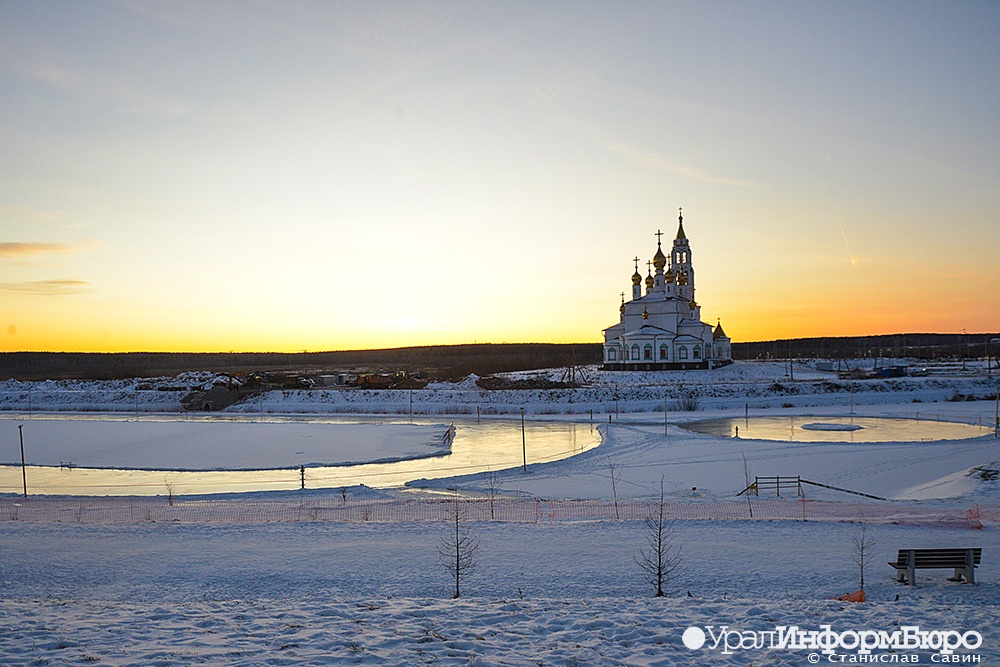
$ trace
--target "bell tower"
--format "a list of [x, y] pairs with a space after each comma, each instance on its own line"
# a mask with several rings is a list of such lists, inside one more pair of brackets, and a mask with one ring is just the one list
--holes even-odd
[[690, 246], [683, 227], [682, 209], [679, 209], [678, 230], [674, 240], [671, 252], [670, 268], [673, 274], [677, 277], [678, 295], [690, 301], [694, 300], [694, 273]]

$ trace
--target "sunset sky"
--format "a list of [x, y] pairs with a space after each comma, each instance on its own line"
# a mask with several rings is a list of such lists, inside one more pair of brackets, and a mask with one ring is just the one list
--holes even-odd
[[734, 342], [821, 335], [1000, 331], [1000, 2], [475, 2], [0, 1], [0, 351], [256, 350], [297, 351], [481, 342], [589, 342], [617, 320], [621, 291], [629, 291], [633, 257], [652, 258], [659, 228], [672, 240], [682, 206], [705, 321], [722, 323]]

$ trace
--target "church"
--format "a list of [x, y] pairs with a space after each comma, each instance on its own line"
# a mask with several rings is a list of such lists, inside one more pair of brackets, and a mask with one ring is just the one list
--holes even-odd
[[634, 258], [635, 272], [632, 277], [632, 299], [626, 302], [623, 292], [619, 323], [604, 330], [604, 370], [665, 370], [712, 369], [732, 363], [731, 342], [719, 322], [716, 327], [701, 321], [701, 308], [695, 299], [695, 276], [690, 245], [685, 233], [682, 212], [678, 220], [678, 230], [671, 249], [669, 263], [661, 248], [661, 232], [657, 232], [657, 251], [647, 266], [645, 281], [639, 272], [639, 257]]

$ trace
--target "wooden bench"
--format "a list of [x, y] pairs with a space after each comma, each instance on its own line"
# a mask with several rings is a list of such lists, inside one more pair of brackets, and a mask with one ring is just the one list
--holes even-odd
[[900, 549], [896, 561], [888, 564], [897, 569], [897, 581], [907, 583], [911, 585], [915, 584], [915, 569], [923, 569], [954, 568], [954, 577], [949, 580], [956, 581], [964, 580], [969, 583], [975, 583], [974, 571], [976, 566], [980, 565], [982, 548], [954, 548], [952, 549]]

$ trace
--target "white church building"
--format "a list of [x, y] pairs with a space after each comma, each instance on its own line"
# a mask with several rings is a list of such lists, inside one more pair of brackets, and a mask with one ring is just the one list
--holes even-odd
[[634, 258], [635, 272], [632, 277], [632, 299], [626, 302], [623, 292], [619, 323], [604, 330], [604, 370], [664, 370], [711, 369], [732, 363], [731, 342], [719, 322], [714, 328], [701, 320], [701, 308], [695, 299], [695, 277], [690, 246], [684, 230], [682, 213], [669, 259], [663, 254], [660, 242], [661, 232], [657, 232], [657, 251], [647, 266], [648, 272], [645, 281], [639, 272], [639, 257]]

